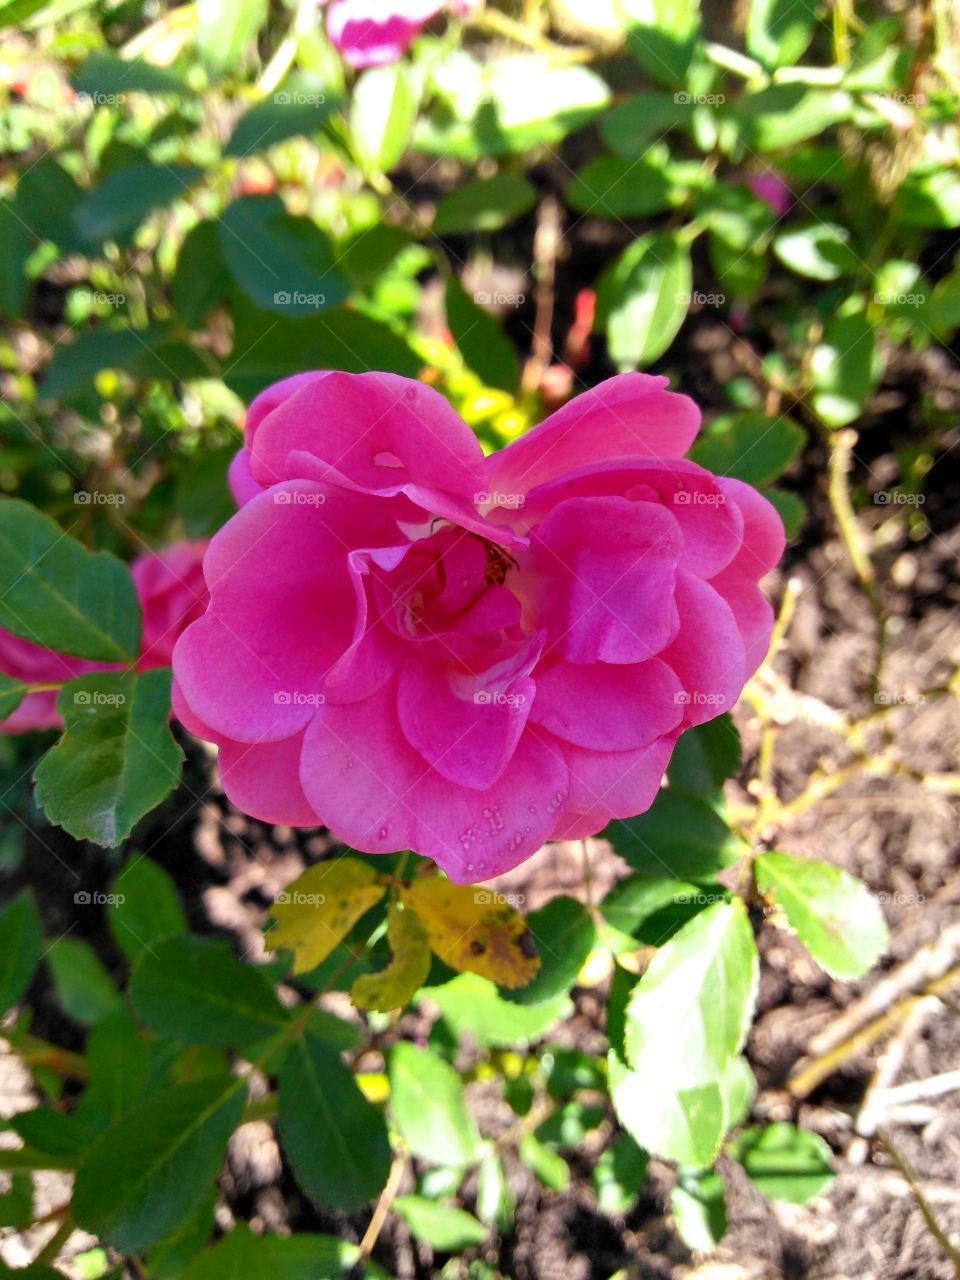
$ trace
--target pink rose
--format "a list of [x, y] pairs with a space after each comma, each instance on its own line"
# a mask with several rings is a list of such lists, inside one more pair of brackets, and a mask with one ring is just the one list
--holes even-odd
[[[141, 649], [136, 668], [141, 671], [170, 664], [175, 642], [185, 627], [203, 615], [208, 601], [201, 563], [208, 543], [183, 541], [161, 552], [143, 554], [132, 562], [130, 568], [143, 614]], [[32, 684], [60, 682], [91, 672], [123, 670], [122, 666], [76, 658], [51, 651], [0, 628], [0, 671], [18, 680]], [[12, 714], [0, 722], [0, 732], [13, 733], [62, 727], [62, 720], [56, 709], [57, 690], [30, 693]]]
[[443, 0], [332, 0], [328, 7], [327, 32], [329, 39], [348, 65], [358, 69], [393, 63], [403, 55], [424, 24], [437, 14], [443, 6]]
[[679, 733], [730, 708], [767, 651], [772, 613], [756, 583], [782, 554], [783, 530], [774, 509], [753, 489], [681, 459], [698, 430], [699, 414], [691, 399], [666, 391], [664, 378], [627, 373], [581, 395], [503, 451], [485, 459], [475, 436], [440, 395], [422, 384], [389, 374], [302, 374], [270, 387], [254, 400], [231, 479], [243, 507], [212, 540], [203, 565], [211, 598], [206, 614], [183, 633], [174, 651], [174, 710], [189, 729], [219, 745], [222, 786], [235, 805], [261, 820], [300, 826], [326, 825], [356, 849], [373, 853], [410, 849], [433, 858], [460, 883], [492, 877], [526, 859], [548, 839], [587, 836], [650, 807]]

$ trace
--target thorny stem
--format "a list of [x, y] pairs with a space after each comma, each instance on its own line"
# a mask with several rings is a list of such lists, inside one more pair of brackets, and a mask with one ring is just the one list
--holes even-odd
[[929, 1230], [953, 1264], [955, 1276], [960, 1277], [960, 1251], [952, 1243], [939, 1224], [925, 1196], [914, 1171], [905, 1156], [899, 1151], [885, 1131], [880, 1131], [877, 1136], [880, 1143], [892, 1160], [907, 1183], [919, 1209]]

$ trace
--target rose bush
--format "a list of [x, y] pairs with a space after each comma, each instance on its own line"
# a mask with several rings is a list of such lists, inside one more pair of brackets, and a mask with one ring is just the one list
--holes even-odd
[[[162, 551], [145, 553], [129, 565], [142, 612], [142, 634], [137, 669], [143, 671], [170, 664], [175, 642], [185, 626], [203, 615], [208, 598], [201, 565], [208, 541], [181, 541]], [[118, 670], [116, 665], [74, 657], [52, 651], [0, 628], [0, 672], [29, 684], [57, 684], [91, 672]], [[57, 688], [30, 693], [11, 714], [0, 722], [0, 732], [14, 733], [63, 727], [56, 705]]]
[[767, 649], [772, 612], [756, 585], [783, 550], [783, 528], [772, 506], [747, 484], [715, 476], [682, 457], [697, 433], [700, 415], [690, 398], [665, 390], [666, 378], [625, 373], [580, 396], [500, 453], [485, 458], [475, 437], [442, 397], [423, 385], [394, 375], [317, 372], [293, 376], [265, 390], [253, 403], [230, 477], [241, 509], [212, 540], [204, 563], [210, 606], [180, 637], [174, 653], [174, 709], [189, 729], [219, 745], [222, 783], [234, 804], [259, 819], [297, 826], [326, 825], [356, 849], [376, 853], [408, 848], [435, 859], [453, 880], [470, 882], [500, 874], [529, 856], [548, 839], [583, 837], [650, 807], [679, 733], [730, 708]]

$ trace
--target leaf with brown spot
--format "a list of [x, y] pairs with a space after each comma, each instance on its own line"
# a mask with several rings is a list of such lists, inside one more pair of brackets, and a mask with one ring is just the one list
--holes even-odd
[[519, 988], [529, 983], [539, 970], [541, 961], [523, 917], [495, 892], [473, 886], [458, 885], [440, 877], [430, 877], [416, 880], [401, 889], [402, 902], [416, 912], [426, 929], [431, 947], [440, 959], [456, 971], [476, 973], [508, 988]]
[[276, 899], [271, 913], [276, 922], [275, 928], [266, 935], [265, 942], [269, 949], [290, 948], [294, 953], [293, 974], [309, 972], [323, 962], [346, 936], [356, 923], [385, 893], [385, 888], [372, 866], [357, 859], [346, 857], [335, 861], [323, 862], [309, 868]]

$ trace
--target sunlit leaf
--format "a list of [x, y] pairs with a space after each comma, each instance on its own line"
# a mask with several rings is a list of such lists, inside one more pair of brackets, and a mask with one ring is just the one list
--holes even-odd
[[769, 1198], [804, 1204], [821, 1193], [834, 1178], [830, 1148], [820, 1136], [784, 1122], [745, 1130], [728, 1144], [727, 1153], [742, 1164], [752, 1182]]
[[315, 865], [306, 871], [276, 898], [271, 911], [277, 925], [265, 936], [269, 949], [290, 948], [294, 953], [293, 973], [304, 973], [318, 966], [346, 936], [361, 917], [383, 897], [385, 890], [372, 866], [354, 858], [345, 857]]
[[425, 930], [414, 911], [402, 908], [392, 901], [389, 908], [387, 937], [391, 952], [391, 960], [386, 968], [376, 973], [361, 975], [355, 982], [351, 991], [351, 997], [355, 1005], [360, 1009], [387, 1011], [403, 1007], [410, 1001], [425, 981], [430, 970], [431, 956], [429, 941]]

